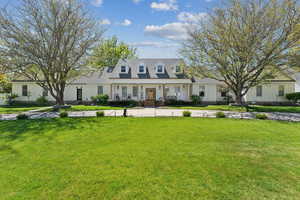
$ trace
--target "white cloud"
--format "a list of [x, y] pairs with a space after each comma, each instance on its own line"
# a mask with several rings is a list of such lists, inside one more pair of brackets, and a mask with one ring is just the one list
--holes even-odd
[[132, 0], [133, 2], [133, 3], [137, 4], [141, 2], [143, 0]]
[[108, 19], [104, 19], [100, 21], [100, 24], [103, 25], [110, 25], [111, 23], [112, 22]]
[[150, 6], [153, 9], [160, 11], [165, 11], [178, 10], [177, 0], [166, 0], [162, 2], [152, 2]]
[[199, 22], [201, 20], [205, 19], [208, 15], [208, 14], [204, 12], [198, 13], [196, 13], [182, 12], [178, 14], [177, 19], [182, 22], [195, 23]]
[[119, 25], [126, 26], [130, 26], [132, 23], [130, 20], [126, 19]]
[[103, 0], [93, 0], [92, 3], [93, 5], [98, 7], [102, 6], [103, 2]]
[[173, 43], [157, 42], [145, 41], [143, 42], [132, 43], [129, 45], [136, 47], [149, 47], [164, 48], [176, 47], [180, 45], [177, 43]]
[[192, 25], [188, 23], [174, 22], [176, 23], [171, 23], [160, 26], [153, 25], [149, 25], [145, 27], [144, 31], [146, 35], [149, 35], [164, 38], [172, 40], [184, 40], [188, 39], [188, 30], [193, 27], [192, 26]]

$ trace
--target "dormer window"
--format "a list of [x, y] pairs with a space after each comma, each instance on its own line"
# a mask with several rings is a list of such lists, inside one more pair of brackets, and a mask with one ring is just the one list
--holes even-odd
[[121, 71], [119, 72], [123, 73], [127, 73], [127, 66], [121, 66]]
[[159, 73], [164, 73], [164, 66], [162, 65], [158, 65], [156, 69], [156, 72]]
[[144, 65], [140, 65], [139, 68], [139, 73], [145, 73], [146, 72], [145, 67]]

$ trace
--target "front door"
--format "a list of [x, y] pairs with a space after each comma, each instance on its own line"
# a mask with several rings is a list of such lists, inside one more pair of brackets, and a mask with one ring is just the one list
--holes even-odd
[[155, 100], [156, 98], [156, 89], [154, 88], [147, 88], [146, 90], [147, 100]]
[[77, 101], [82, 101], [82, 88], [77, 88]]

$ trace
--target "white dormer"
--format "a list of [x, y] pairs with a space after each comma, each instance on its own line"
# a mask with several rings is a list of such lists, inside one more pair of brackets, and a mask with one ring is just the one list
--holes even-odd
[[164, 74], [165, 72], [165, 68], [163, 64], [158, 64], [156, 67], [156, 73], [159, 74]]
[[140, 64], [138, 69], [138, 73], [141, 74], [147, 73], [146, 72], [146, 68], [145, 64]]
[[123, 64], [120, 68], [120, 73], [128, 73], [129, 67], [124, 65]]

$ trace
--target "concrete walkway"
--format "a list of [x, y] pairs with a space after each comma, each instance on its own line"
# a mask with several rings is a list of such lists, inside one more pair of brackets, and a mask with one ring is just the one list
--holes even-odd
[[[182, 112], [186, 110], [178, 109], [170, 109], [148, 108], [142, 109], [127, 109], [127, 115], [133, 117], [182, 117]], [[268, 119], [275, 120], [287, 121], [300, 122], [300, 113], [285, 113], [275, 112], [273, 113], [265, 113], [268, 117]], [[55, 118], [59, 117], [59, 112], [48, 112], [34, 111], [24, 112], [32, 119], [51, 118]], [[240, 112], [224, 111], [227, 118], [246, 119], [254, 119], [257, 113], [253, 112]], [[192, 117], [215, 118], [217, 111], [209, 110], [187, 110], [192, 113]], [[68, 112], [70, 117], [92, 117], [96, 116], [96, 111], [80, 111], [76, 112]], [[123, 110], [105, 110], [105, 116], [118, 117], [123, 115]], [[17, 115], [18, 114], [3, 114], [0, 118], [2, 120], [15, 120]]]

